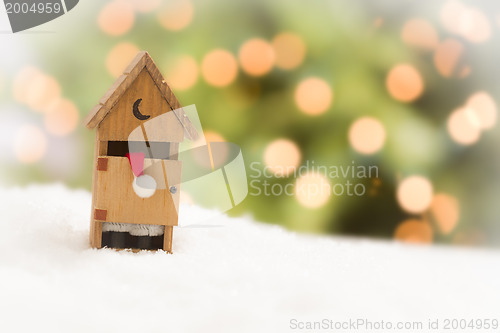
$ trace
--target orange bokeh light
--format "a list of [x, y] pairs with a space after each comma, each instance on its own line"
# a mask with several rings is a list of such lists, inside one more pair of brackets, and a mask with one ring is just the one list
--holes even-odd
[[238, 66], [235, 57], [228, 51], [220, 49], [216, 49], [207, 54], [202, 61], [201, 70], [203, 77], [208, 84], [218, 87], [223, 87], [228, 85], [235, 80], [238, 72]]
[[405, 23], [401, 33], [401, 37], [404, 42], [409, 45], [418, 47], [422, 49], [429, 50], [435, 49], [438, 44], [439, 40], [437, 33], [433, 26], [427, 20], [421, 19], [411, 19]]
[[428, 244], [432, 243], [433, 239], [433, 232], [431, 226], [426, 222], [414, 219], [410, 219], [402, 222], [396, 229], [394, 234], [394, 238], [399, 241], [410, 243], [421, 244]]
[[488, 93], [484, 92], [477, 92], [469, 97], [466, 103], [466, 109], [471, 112], [476, 121], [478, 126], [482, 129], [490, 129], [494, 127], [496, 123], [497, 119], [497, 109], [496, 104], [492, 97]]
[[177, 90], [186, 90], [190, 88], [195, 85], [198, 79], [198, 72], [199, 74], [198, 66], [194, 58], [187, 55], [185, 55], [180, 57], [171, 63], [167, 67], [166, 74], [166, 78], [168, 82], [171, 87]]
[[136, 45], [131, 43], [125, 42], [117, 45], [110, 51], [106, 59], [106, 67], [108, 71], [112, 76], [116, 78], [120, 76], [131, 61], [132, 61], [139, 51]]
[[453, 140], [458, 143], [462, 145], [470, 145], [478, 141], [480, 137], [481, 132], [480, 128], [480, 124], [472, 111], [467, 108], [461, 108], [452, 112], [448, 119], [447, 124], [447, 128], [450, 135]]
[[416, 175], [405, 178], [398, 186], [397, 191], [397, 200], [402, 209], [410, 213], [421, 213], [428, 209], [433, 197], [433, 188], [431, 182], [425, 177]]
[[424, 88], [424, 84], [420, 73], [412, 66], [408, 64], [398, 64], [391, 69], [386, 80], [386, 86], [391, 96], [395, 99], [404, 102], [411, 102], [421, 96]]
[[208, 130], [209, 131], [204, 131], [204, 137], [206, 142], [226, 142], [225, 138], [219, 133], [214, 131]]
[[270, 143], [265, 150], [264, 155], [264, 162], [269, 170], [277, 177], [284, 177], [292, 173], [298, 166], [301, 160], [301, 153], [299, 147], [293, 141], [286, 139], [279, 139]]
[[45, 135], [38, 127], [31, 125], [26, 125], [20, 128], [15, 137], [14, 146], [13, 146], [15, 155], [21, 163], [29, 164], [34, 163], [40, 160], [44, 155], [46, 151], [47, 147], [47, 139]]
[[313, 172], [308, 172], [298, 178], [295, 184], [295, 190], [296, 198], [301, 205], [308, 208], [318, 208], [322, 206], [327, 203], [330, 198], [331, 192], [331, 186], [327, 178], [323, 175], [319, 173]]
[[187, 27], [192, 21], [194, 14], [194, 9], [193, 5], [190, 0], [170, 0], [165, 2], [165, 4], [158, 15], [159, 23], [165, 28], [172, 31], [176, 31], [181, 30]]
[[432, 201], [431, 206], [431, 212], [433, 215], [442, 234], [448, 234], [454, 230], [459, 220], [460, 213], [459, 209], [459, 205], [457, 199], [449, 195], [442, 193], [435, 195]]
[[330, 108], [333, 98], [333, 93], [331, 88], [327, 82], [319, 78], [311, 77], [300, 82], [295, 91], [295, 101], [300, 110], [305, 113], [311, 115], [318, 115], [324, 113]]
[[16, 76], [14, 80], [13, 89], [14, 98], [19, 102], [26, 104], [32, 109], [36, 111], [45, 112], [52, 103], [60, 98], [61, 94], [61, 87], [56, 79], [43, 73], [34, 67], [29, 66], [22, 69]]
[[463, 54], [464, 48], [462, 44], [458, 41], [454, 39], [447, 39], [438, 45], [435, 51], [433, 60], [436, 68], [441, 75], [445, 77], [450, 77], [459, 72], [458, 67], [461, 58]]
[[354, 122], [350, 127], [348, 137], [350, 143], [354, 150], [362, 154], [373, 154], [380, 150], [384, 145], [386, 137], [386, 132], [384, 127], [380, 121], [371, 117], [362, 117]]
[[285, 32], [278, 35], [273, 39], [272, 44], [276, 57], [276, 66], [282, 69], [289, 70], [293, 69], [299, 66], [304, 60], [306, 52], [306, 46], [302, 38], [295, 34]]
[[242, 45], [239, 51], [238, 58], [243, 71], [252, 76], [261, 76], [270, 72], [275, 62], [275, 55], [273, 47], [266, 41], [258, 38], [254, 38], [249, 40]]
[[135, 19], [134, 8], [129, 2], [121, 0], [117, 0], [106, 4], [101, 10], [98, 17], [98, 24], [101, 30], [105, 33], [112, 36], [120, 36], [128, 32], [132, 27], [134, 23]]
[[78, 124], [79, 117], [79, 113], [74, 103], [70, 101], [65, 99], [61, 99], [53, 104], [46, 113], [44, 121], [44, 125], [48, 132], [56, 136], [63, 136], [68, 134], [74, 131]]

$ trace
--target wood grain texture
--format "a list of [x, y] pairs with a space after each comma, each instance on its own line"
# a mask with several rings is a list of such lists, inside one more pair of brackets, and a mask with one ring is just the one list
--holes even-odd
[[172, 253], [173, 233], [173, 227], [171, 226], [165, 226], [164, 239], [163, 250], [169, 253]]
[[[98, 209], [107, 210], [106, 222], [114, 222], [140, 224], [169, 225], [177, 225], [178, 221], [178, 206], [180, 190], [173, 194], [167, 188], [161, 189], [157, 189], [151, 197], [147, 198], [140, 198], [134, 191], [132, 186], [134, 178], [128, 159], [124, 157], [108, 157], [108, 171], [104, 172], [99, 172], [97, 182], [96, 196], [94, 209]], [[160, 166], [164, 165], [169, 172], [168, 179], [174, 182], [176, 177], [180, 182], [181, 165], [181, 161], [157, 160], [150, 161], [146, 160], [145, 163], [154, 163]], [[157, 183], [164, 181], [159, 177], [165, 177], [161, 172], [157, 178]]]
[[[119, 100], [106, 117], [100, 124], [98, 129], [101, 141], [126, 141], [130, 140], [135, 141], [181, 142], [184, 136], [182, 125], [175, 119], [174, 115], [170, 116], [165, 114], [171, 111], [170, 107], [163, 97], [153, 81], [147, 70], [143, 69], [136, 79]], [[140, 106], [140, 112], [144, 115], [150, 115], [150, 120], [139, 120], [133, 114], [133, 105], [138, 99], [142, 99]], [[144, 136], [141, 126], [146, 128], [147, 137]]]

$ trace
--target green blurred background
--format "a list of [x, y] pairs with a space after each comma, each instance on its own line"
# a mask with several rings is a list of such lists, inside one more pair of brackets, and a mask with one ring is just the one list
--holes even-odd
[[[277, 0], [273, 1], [181, 0], [120, 0], [116, 1], [81, 1], [75, 9], [57, 20], [23, 33], [1, 35], [3, 50], [0, 67], [0, 96], [2, 167], [1, 181], [7, 186], [60, 181], [71, 187], [90, 189], [94, 133], [82, 127], [82, 120], [139, 50], [148, 50], [183, 105], [195, 104], [208, 141], [232, 141], [241, 147], [250, 178], [256, 175], [249, 166], [255, 162], [259, 169], [313, 164], [327, 166], [378, 166], [379, 178], [347, 179], [365, 186], [367, 192], [362, 196], [251, 195], [228, 214], [235, 215], [249, 213], [259, 220], [283, 225], [293, 230], [383, 238], [422, 243], [446, 243], [470, 245], [496, 245], [500, 236], [498, 198], [500, 194], [497, 113], [500, 4], [494, 1], [403, 1]], [[346, 179], [330, 179], [312, 174], [297, 178], [292, 175], [256, 178], [271, 184], [285, 184], [325, 182], [331, 186]]]

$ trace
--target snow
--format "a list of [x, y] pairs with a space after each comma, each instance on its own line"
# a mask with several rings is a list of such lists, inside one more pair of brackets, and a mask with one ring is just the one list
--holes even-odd
[[[500, 318], [500, 254], [493, 250], [413, 246], [390, 242], [297, 234], [278, 227], [255, 222], [250, 218], [231, 218], [221, 215], [213, 225], [174, 229], [174, 254], [144, 251], [139, 253], [89, 248], [88, 235], [91, 195], [83, 190], [69, 190], [62, 185], [40, 185], [24, 188], [0, 189], [0, 332], [290, 332], [290, 320], [319, 321], [326, 318], [337, 321], [364, 318], [375, 321], [410, 321], [453, 318]], [[189, 215], [206, 214], [203, 209], [191, 206], [182, 206]]]

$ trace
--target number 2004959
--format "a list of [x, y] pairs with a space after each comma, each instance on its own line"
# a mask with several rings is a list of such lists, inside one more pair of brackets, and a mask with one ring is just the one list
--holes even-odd
[[53, 13], [58, 14], [63, 10], [61, 3], [35, 3], [31, 4], [25, 3], [10, 3], [6, 2], [5, 5], [7, 14], [16, 14], [39, 13], [44, 13], [49, 14]]

